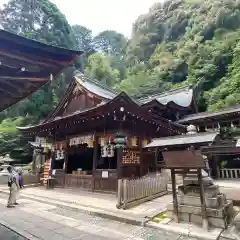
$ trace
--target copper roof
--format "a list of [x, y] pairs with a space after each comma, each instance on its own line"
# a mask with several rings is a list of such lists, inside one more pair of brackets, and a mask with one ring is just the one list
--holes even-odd
[[209, 143], [213, 142], [218, 135], [218, 133], [210, 133], [206, 132], [208, 133], [201, 133], [189, 135], [184, 135], [167, 137], [154, 139], [153, 138], [152, 142], [145, 146], [145, 148], [160, 147], [167, 147], [171, 146], [184, 145], [200, 143]]
[[226, 115], [233, 114], [240, 114], [240, 105], [236, 105], [235, 107], [230, 108], [219, 111], [213, 112], [204, 112], [196, 114], [192, 114], [187, 116], [183, 118], [178, 121], [177, 122], [182, 124], [191, 122], [199, 120], [203, 120], [209, 118], [218, 118], [222, 117]]
[[146, 104], [154, 100], [156, 100], [161, 104], [166, 105], [170, 103], [173, 103], [179, 106], [184, 107], [188, 107], [191, 105], [193, 98], [193, 90], [190, 86], [187, 86], [183, 87], [175, 89], [158, 94], [143, 98], [138, 99], [138, 101], [142, 104]]

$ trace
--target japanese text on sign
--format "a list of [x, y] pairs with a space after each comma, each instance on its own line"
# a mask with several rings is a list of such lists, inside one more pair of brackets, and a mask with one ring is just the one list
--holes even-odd
[[136, 150], [130, 150], [124, 149], [123, 151], [122, 164], [126, 165], [130, 165], [134, 164], [132, 165], [140, 164], [140, 152]]

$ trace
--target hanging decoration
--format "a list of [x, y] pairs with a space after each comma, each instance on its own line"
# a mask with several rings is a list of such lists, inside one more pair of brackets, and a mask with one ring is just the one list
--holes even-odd
[[99, 143], [102, 148], [105, 144], [105, 139], [106, 138], [103, 137], [99, 138]]
[[125, 148], [126, 146], [126, 136], [125, 138], [124, 134], [120, 133], [117, 133], [114, 139], [114, 143], [116, 144], [115, 147], [118, 148]]
[[114, 157], [114, 145], [112, 144], [108, 144], [107, 147], [107, 157], [110, 158]]
[[102, 146], [101, 151], [101, 157], [103, 158], [108, 157], [108, 147], [109, 146], [106, 145]]
[[55, 160], [63, 160], [65, 155], [65, 153], [63, 149], [62, 150], [58, 150], [56, 151]]
[[138, 138], [135, 136], [131, 138], [131, 146], [133, 147], [137, 147], [138, 145]]
[[89, 145], [87, 146], [92, 148], [93, 146], [94, 139], [94, 135], [83, 135], [85, 136], [81, 136], [75, 137], [70, 139], [69, 144], [71, 146], [78, 145], [86, 143]]
[[52, 147], [52, 151], [53, 149], [55, 153], [55, 160], [63, 160], [65, 157], [65, 149], [64, 151], [65, 146], [65, 142], [56, 142], [56, 143], [55, 147]]
[[[113, 116], [113, 119], [116, 118], [115, 120], [119, 120], [116, 114], [119, 113], [123, 114], [124, 111], [123, 119], [122, 117], [121, 121], [125, 121], [128, 116], [133, 117], [140, 121], [154, 125], [156, 127], [156, 131], [158, 131], [162, 128], [163, 128], [169, 131], [177, 134], [181, 134], [183, 132], [177, 128], [173, 128], [170, 123], [168, 124], [162, 123], [158, 123], [153, 120], [150, 119], [150, 117], [146, 118], [141, 116], [139, 116], [130, 112], [126, 112], [124, 108], [122, 106], [118, 111], [114, 110], [113, 112], [109, 112], [105, 114], [97, 114], [96, 116], [89, 118], [85, 117], [77, 120], [70, 120], [62, 124], [62, 122], [56, 122], [55, 127], [45, 126], [45, 128], [38, 131], [26, 132], [23, 133], [28, 136], [33, 134], [36, 135], [43, 132], [47, 132], [55, 129], [59, 129], [63, 127], [67, 128], [71, 128], [73, 125], [81, 123], [85, 123], [91, 120], [102, 119], [103, 119], [107, 116]], [[78, 145], [75, 143], [71, 142], [71, 145]], [[99, 105], [106, 104], [106, 102], [103, 102], [103, 103]]]
[[147, 139], [143, 139], [145, 140], [142, 140], [142, 147], [146, 147], [144, 146], [148, 145], [149, 141]]
[[101, 156], [102, 158], [106, 158], [106, 157], [110, 158], [114, 157], [114, 145], [112, 144], [105, 144], [105, 145], [101, 147]]

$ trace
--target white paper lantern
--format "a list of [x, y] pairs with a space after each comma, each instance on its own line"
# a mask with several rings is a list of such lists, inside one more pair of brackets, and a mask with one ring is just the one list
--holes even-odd
[[59, 160], [60, 158], [60, 150], [57, 150], [56, 153], [56, 158], [54, 159]]
[[108, 156], [108, 146], [106, 145], [104, 145], [101, 150], [101, 155], [103, 158]]
[[111, 158], [114, 157], [114, 146], [111, 144], [110, 143], [107, 147], [107, 157]]

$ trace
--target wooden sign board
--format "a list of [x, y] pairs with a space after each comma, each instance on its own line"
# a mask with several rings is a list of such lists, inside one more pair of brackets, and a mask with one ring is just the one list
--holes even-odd
[[120, 162], [124, 165], [139, 165], [140, 163], [140, 152], [139, 150], [131, 149], [124, 149], [123, 152], [122, 158], [122, 162]]
[[162, 152], [166, 168], [186, 169], [187, 168], [191, 169], [204, 168], [206, 167], [205, 164], [203, 157], [200, 150], [186, 150], [182, 151], [174, 151]]

